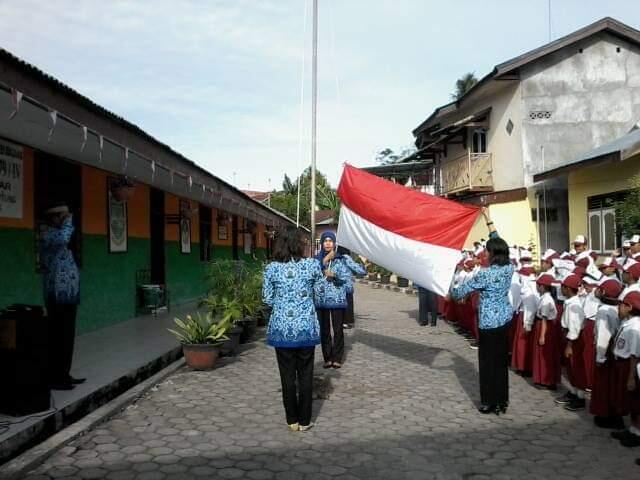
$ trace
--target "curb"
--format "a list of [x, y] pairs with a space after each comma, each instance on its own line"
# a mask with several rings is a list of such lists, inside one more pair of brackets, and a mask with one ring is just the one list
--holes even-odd
[[46, 440], [6, 463], [2, 465], [1, 480], [16, 480], [23, 477], [29, 471], [38, 467], [49, 457], [68, 444], [99, 424], [103, 422], [137, 400], [148, 390], [185, 365], [184, 359], [180, 358], [144, 381], [133, 387], [96, 410], [50, 437]]

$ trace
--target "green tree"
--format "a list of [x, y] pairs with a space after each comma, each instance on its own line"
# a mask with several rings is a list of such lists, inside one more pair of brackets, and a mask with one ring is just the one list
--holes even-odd
[[400, 162], [404, 159], [417, 151], [417, 148], [412, 145], [410, 146], [404, 146], [401, 150], [397, 152], [390, 148], [386, 148], [378, 152], [375, 157], [375, 161], [383, 165], [388, 165]]
[[626, 197], [623, 201], [615, 203], [616, 213], [616, 219], [619, 224], [623, 234], [627, 236], [633, 235], [640, 231], [640, 175], [635, 175], [631, 180], [632, 189], [631, 189]]
[[[300, 223], [308, 228], [310, 227], [311, 176], [311, 170], [309, 166], [294, 182], [285, 174], [283, 182], [283, 190], [274, 192], [271, 196], [271, 207], [285, 214], [290, 218], [295, 220], [297, 211], [297, 203], [298, 181], [300, 185]], [[328, 182], [326, 175], [319, 171], [316, 171], [316, 204], [319, 209], [328, 210], [333, 210], [337, 216], [340, 206], [339, 199], [336, 192]]]
[[464, 96], [470, 89], [478, 83], [478, 79], [475, 77], [474, 72], [468, 72], [456, 81], [455, 88], [455, 92], [451, 94], [452, 101], [458, 100]]

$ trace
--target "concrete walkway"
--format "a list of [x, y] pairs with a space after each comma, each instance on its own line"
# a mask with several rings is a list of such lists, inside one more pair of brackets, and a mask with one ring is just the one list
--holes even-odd
[[[57, 453], [27, 478], [34, 480], [54, 478], [163, 479], [218, 478], [279, 479], [519, 479], [631, 479], [640, 476], [640, 468], [633, 463], [640, 451], [625, 449], [609, 438], [609, 432], [594, 428], [589, 415], [571, 413], [553, 404], [553, 394], [536, 390], [520, 377], [511, 376], [511, 406], [506, 416], [484, 416], [477, 413], [478, 390], [475, 351], [448, 326], [420, 327], [415, 323], [417, 299], [408, 295], [357, 285], [357, 329], [348, 334], [348, 356], [342, 370], [328, 372], [317, 368], [320, 400], [314, 402], [316, 428], [304, 433], [291, 433], [286, 429], [274, 351], [256, 342], [238, 357], [224, 360], [220, 367], [210, 372], [193, 372], [185, 369], [172, 376], [118, 416]], [[318, 352], [316, 366], [322, 362]]]

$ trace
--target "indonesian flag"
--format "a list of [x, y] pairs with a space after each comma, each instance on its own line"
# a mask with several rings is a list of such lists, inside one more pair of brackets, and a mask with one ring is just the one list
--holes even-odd
[[386, 180], [346, 164], [338, 188], [338, 194], [342, 202], [337, 237], [340, 244], [364, 256], [373, 262], [415, 282], [427, 289], [441, 295], [447, 295], [457, 262], [461, 259], [460, 251], [480, 212], [479, 208], [462, 204], [413, 190]]

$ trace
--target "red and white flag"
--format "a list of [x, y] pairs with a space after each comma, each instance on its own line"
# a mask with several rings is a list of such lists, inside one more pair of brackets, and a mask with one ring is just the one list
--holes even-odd
[[337, 235], [338, 243], [364, 256], [371, 261], [415, 282], [421, 286], [441, 295], [447, 295], [457, 262], [462, 258], [460, 252], [469, 233], [480, 213], [480, 209], [442, 198], [419, 192], [391, 182], [346, 164], [337, 190], [342, 203]]

